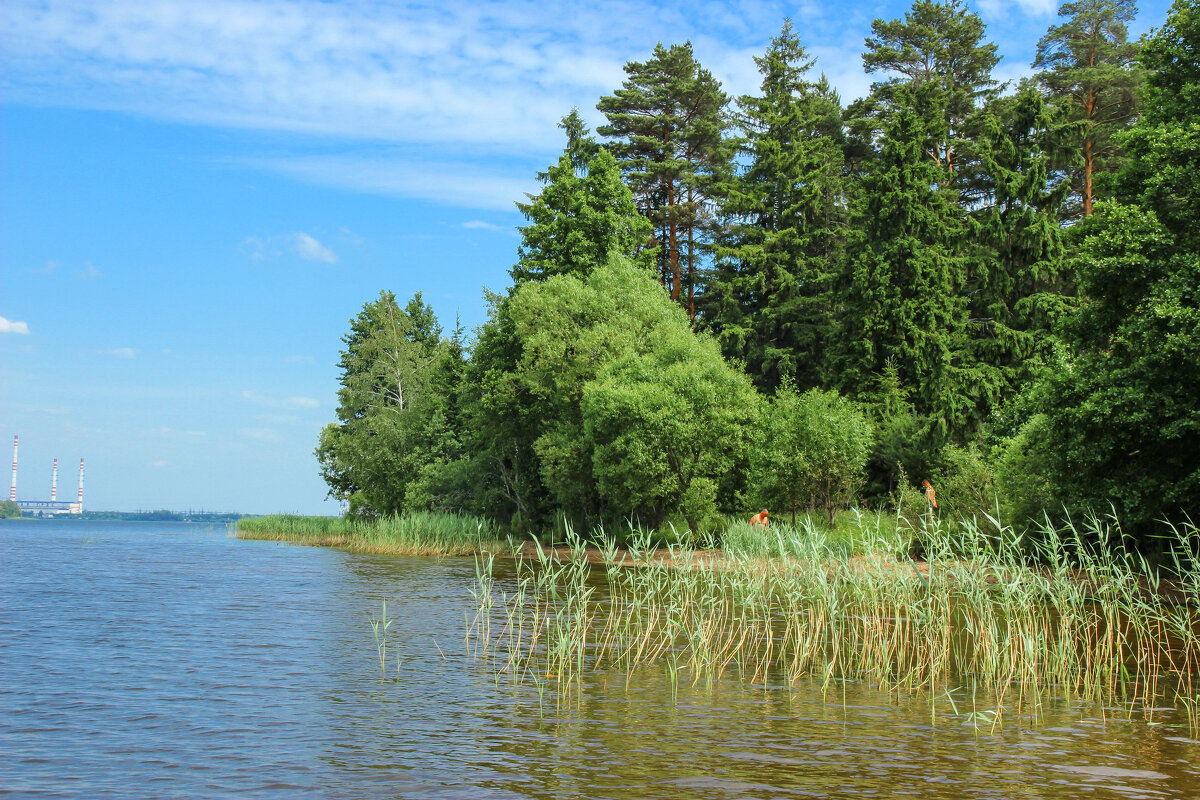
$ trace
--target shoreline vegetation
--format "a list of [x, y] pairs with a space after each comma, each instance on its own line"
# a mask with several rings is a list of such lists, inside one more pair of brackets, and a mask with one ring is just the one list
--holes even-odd
[[355, 553], [378, 555], [463, 556], [485, 551], [497, 551], [505, 547], [503, 539], [495, 533], [495, 526], [486, 519], [457, 514], [415, 512], [409, 514], [366, 520], [341, 517], [327, 517], [292, 515], [273, 515], [239, 519], [234, 527], [238, 538], [281, 541], [310, 546], [334, 547]]
[[[948, 709], [966, 686], [977, 700], [969, 715], [976, 724], [997, 725], [1007, 716], [1036, 717], [1043, 702], [1065, 697], [1143, 713], [1150, 721], [1166, 702], [1182, 710], [1194, 735], [1200, 736], [1200, 570], [1194, 557], [1200, 550], [1200, 528], [1180, 526], [1156, 563], [1122, 545], [1119, 526], [1097, 516], [1063, 526], [1046, 526], [1029, 538], [989, 518], [951, 522], [923, 516], [914, 521], [881, 513], [843, 512], [832, 530], [801, 516], [798, 526], [775, 523], [766, 531], [739, 520], [699, 540], [629, 527], [619, 536], [595, 529], [586, 540], [566, 527], [549, 545], [503, 536], [485, 520], [452, 514], [415, 514], [373, 521], [289, 516], [261, 517], [239, 521], [237, 536], [340, 548], [359, 553], [477, 557], [476, 614], [466, 623], [469, 654], [499, 678], [553, 687], [565, 697], [592, 671], [662, 669], [671, 684], [711, 685], [731, 676], [746, 684], [794, 685], [809, 681], [828, 693], [843, 681], [862, 681], [895, 691], [922, 692]], [[495, 574], [499, 559], [512, 559], [516, 569]]]

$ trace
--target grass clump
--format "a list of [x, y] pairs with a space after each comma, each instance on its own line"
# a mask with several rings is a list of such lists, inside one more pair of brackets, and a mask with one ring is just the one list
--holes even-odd
[[467, 555], [485, 550], [496, 550], [504, 547], [491, 522], [483, 518], [447, 513], [414, 512], [402, 515], [382, 517], [370, 520], [292, 515], [274, 515], [238, 520], [235, 533], [239, 538], [284, 541], [306, 545], [336, 547], [358, 553], [389, 555], [423, 555], [446, 556]]

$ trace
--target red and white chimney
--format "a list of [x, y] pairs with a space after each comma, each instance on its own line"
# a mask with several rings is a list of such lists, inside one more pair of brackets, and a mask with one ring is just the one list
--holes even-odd
[[14, 446], [12, 468], [12, 479], [9, 499], [12, 501], [16, 500], [17, 466], [18, 444], [18, 435], [14, 435]]
[[80, 465], [79, 480], [78, 495], [78, 499], [77, 501], [82, 512], [83, 491], [84, 475], [84, 459], [81, 457]]
[[52, 483], [51, 492], [51, 502], [56, 502], [57, 498], [58, 461], [56, 457], [53, 461]]

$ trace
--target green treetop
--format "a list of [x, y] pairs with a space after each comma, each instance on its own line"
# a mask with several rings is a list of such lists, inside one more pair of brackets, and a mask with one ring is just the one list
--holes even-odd
[[1034, 67], [1040, 70], [1038, 79], [1063, 120], [1070, 124], [1068, 139], [1077, 154], [1076, 165], [1068, 168], [1071, 184], [1080, 203], [1071, 210], [1085, 216], [1091, 214], [1096, 197], [1095, 177], [1119, 167], [1119, 134], [1132, 123], [1137, 113], [1136, 92], [1139, 76], [1134, 64], [1138, 45], [1128, 41], [1126, 26], [1136, 15], [1136, 0], [1079, 0], [1060, 5], [1059, 13], [1066, 21], [1049, 29], [1039, 42]]
[[897, 108], [897, 91], [903, 86], [913, 97], [918, 97], [930, 139], [926, 155], [946, 172], [940, 182], [954, 183], [960, 173], [967, 171], [974, 158], [972, 144], [972, 120], [981, 106], [996, 94], [998, 84], [990, 75], [999, 60], [995, 45], [983, 41], [985, 29], [983, 21], [959, 0], [944, 2], [916, 1], [903, 20], [875, 20], [872, 24], [873, 37], [867, 37], [863, 63], [867, 73], [882, 72], [893, 76], [873, 86], [871, 97], [855, 105], [854, 116], [875, 116], [884, 121]]
[[813, 64], [788, 21], [765, 55], [756, 59], [762, 77], [761, 96], [739, 97], [736, 121], [745, 134], [741, 144], [747, 167], [721, 185], [725, 224], [713, 245], [716, 276], [706, 292], [704, 313], [727, 355], [741, 359], [759, 387], [771, 391], [785, 378], [807, 387], [820, 384], [826, 333], [832, 323], [829, 296], [831, 276], [836, 272], [844, 229], [840, 105], [825, 81], [808, 81], [807, 74]]
[[696, 297], [701, 260], [700, 249], [706, 234], [715, 184], [729, 169], [732, 146], [726, 136], [725, 108], [729, 102], [716, 79], [695, 60], [690, 42], [665, 48], [659, 43], [648, 61], [626, 63], [627, 80], [610, 96], [602, 97], [597, 106], [609, 122], [597, 130], [612, 140], [609, 146], [616, 157], [644, 215], [653, 223], [660, 279], [673, 299], [685, 305], [692, 319], [696, 314]]

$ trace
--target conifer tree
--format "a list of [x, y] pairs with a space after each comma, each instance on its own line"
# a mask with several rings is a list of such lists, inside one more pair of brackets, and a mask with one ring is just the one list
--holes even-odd
[[945, 189], [938, 184], [945, 171], [927, 156], [934, 143], [907, 89], [896, 91], [896, 110], [888, 126], [879, 158], [864, 182], [855, 212], [854, 239], [849, 248], [849, 269], [843, 289], [842, 321], [837, 348], [843, 389], [852, 396], [868, 395], [889, 361], [894, 361], [902, 385], [910, 394], [916, 413], [927, 421], [927, 431], [935, 442], [963, 430], [969, 420], [973, 388], [962, 361], [966, 301], [960, 293], [965, 276], [964, 260], [955, 249], [962, 236], [962, 222]]
[[618, 160], [642, 212], [654, 226], [659, 278], [674, 300], [681, 302], [694, 320], [701, 262], [701, 249], [712, 212], [714, 185], [729, 169], [731, 145], [726, 136], [725, 108], [729, 102], [718, 81], [695, 60], [690, 42], [666, 48], [657, 44], [649, 61], [627, 63], [624, 68], [629, 78], [610, 96], [602, 97], [597, 106], [609, 121], [597, 131], [613, 140], [609, 146]]
[[1136, 15], [1136, 0], [1078, 0], [1060, 5], [1059, 16], [1068, 20], [1049, 29], [1039, 42], [1034, 67], [1041, 70], [1038, 78], [1063, 120], [1072, 124], [1068, 139], [1078, 154], [1078, 166], [1069, 167], [1070, 180], [1080, 204], [1069, 209], [1071, 214], [1091, 215], [1096, 197], [1096, 177], [1119, 167], [1119, 133], [1129, 127], [1137, 115], [1136, 92], [1139, 76], [1134, 63], [1137, 53], [1137, 44], [1128, 41], [1126, 26]]
[[[930, 140], [926, 155], [945, 171], [939, 182], [951, 184], [970, 171], [973, 160], [973, 121], [980, 107], [997, 94], [997, 83], [990, 74], [999, 60], [994, 44], [984, 42], [985, 24], [959, 0], [940, 2], [916, 0], [903, 20], [875, 20], [872, 24], [873, 37], [868, 37], [862, 63], [869, 74], [881, 72], [892, 76], [872, 86], [872, 96], [854, 105], [851, 115], [858, 118], [858, 129], [879, 130], [897, 107], [897, 91], [906, 89], [909, 96], [918, 98]], [[875, 124], [865, 121], [873, 116]]]
[[1058, 132], [1044, 98], [1028, 83], [1015, 95], [993, 104], [984, 115], [981, 141], [982, 181], [986, 199], [976, 213], [979, 250], [971, 261], [966, 291], [969, 301], [971, 355], [982, 379], [978, 417], [986, 417], [994, 406], [1032, 378], [1033, 357], [1048, 350], [1052, 325], [1066, 311], [1064, 294], [1072, 288], [1063, 266], [1065, 251], [1057, 215], [1069, 186], [1051, 182], [1051, 168], [1058, 156]]
[[646, 244], [652, 232], [650, 224], [639, 212], [629, 188], [622, 181], [620, 171], [613, 156], [593, 140], [577, 111], [573, 110], [558, 126], [567, 132], [568, 143], [558, 162], [539, 176], [545, 185], [541, 192], [518, 206], [530, 224], [521, 229], [522, 240], [518, 250], [518, 260], [511, 271], [515, 287], [527, 281], [544, 279], [559, 274], [582, 275], [614, 254], [649, 265], [650, 254], [635, 255]]
[[715, 279], [708, 289], [704, 311], [727, 356], [741, 359], [759, 388], [772, 392], [786, 377], [802, 390], [821, 385], [825, 338], [832, 321], [829, 293], [838, 262], [844, 227], [840, 105], [824, 78], [815, 83], [806, 77], [813, 64], [788, 20], [764, 56], [755, 59], [762, 77], [761, 96], [739, 97], [736, 120], [745, 135], [740, 144], [748, 166], [721, 186], [725, 225], [714, 243]]

